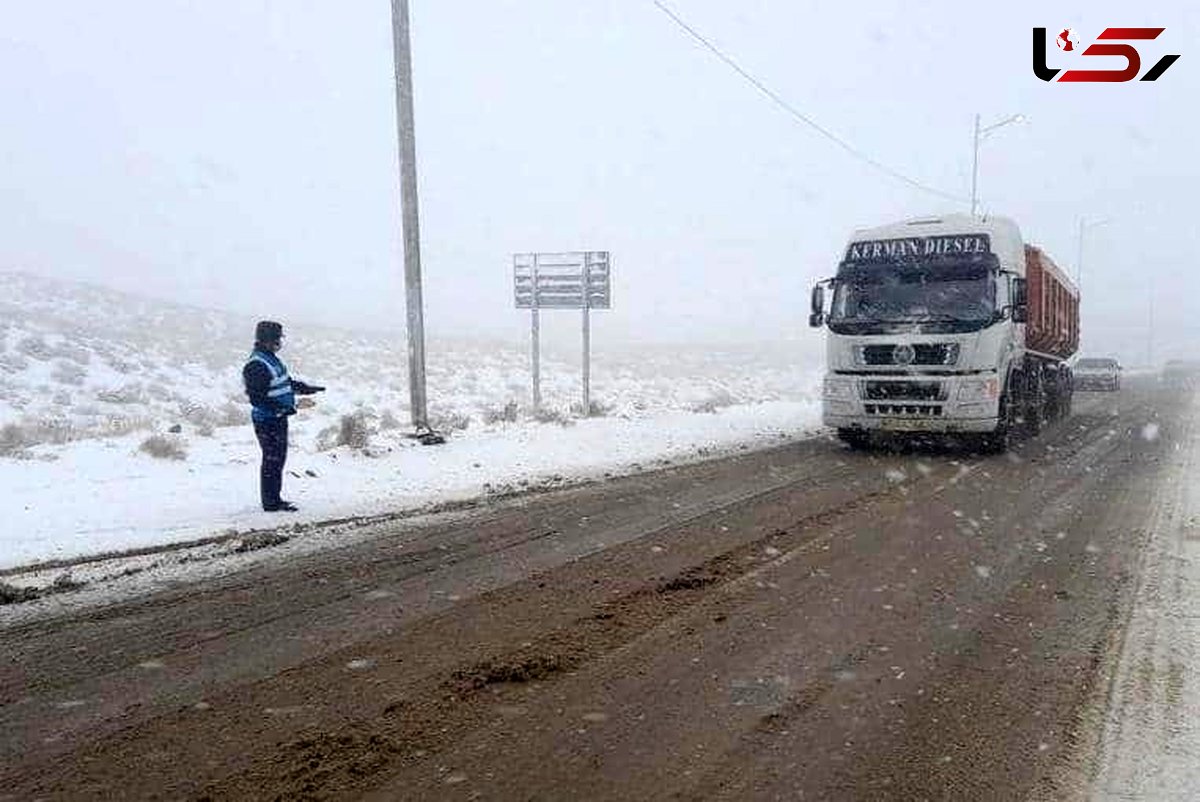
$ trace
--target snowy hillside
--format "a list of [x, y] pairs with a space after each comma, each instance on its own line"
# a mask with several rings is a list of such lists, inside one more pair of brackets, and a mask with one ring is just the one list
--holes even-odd
[[[528, 351], [514, 344], [431, 342], [427, 352], [431, 422], [452, 434], [448, 447], [421, 449], [408, 440], [407, 369], [402, 338], [289, 323], [289, 344], [282, 354], [297, 376], [327, 385], [330, 390], [294, 418], [285, 495], [301, 504], [303, 519], [384, 510], [470, 496], [553, 478], [599, 475], [805, 430], [815, 425], [818, 364], [801, 365], [790, 349], [678, 347], [596, 352], [592, 381], [595, 418], [578, 418], [579, 365], [543, 359], [543, 412], [530, 409]], [[15, 534], [0, 539], [0, 567], [205, 536], [222, 529], [263, 526], [273, 518], [255, 509], [257, 452], [239, 379], [254, 321], [241, 316], [142, 299], [108, 290], [10, 273], [0, 276], [0, 493], [21, 520]]]

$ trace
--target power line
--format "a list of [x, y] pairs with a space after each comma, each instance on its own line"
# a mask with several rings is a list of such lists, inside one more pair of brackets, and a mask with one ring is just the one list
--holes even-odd
[[660, 0], [653, 0], [654, 4], [682, 30], [708, 50], [774, 103], [800, 122], [814, 130], [843, 149], [849, 154], [879, 171], [922, 192], [957, 202], [967, 202], [966, 198], [933, 188], [907, 176], [873, 158], [836, 135], [800, 111], [748, 71], [701, 34]]

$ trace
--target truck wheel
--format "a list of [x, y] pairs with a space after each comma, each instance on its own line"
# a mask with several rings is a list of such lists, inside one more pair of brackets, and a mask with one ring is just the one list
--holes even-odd
[[836, 431], [838, 439], [847, 444], [851, 449], [858, 450], [866, 448], [870, 442], [870, 434], [862, 429], [840, 428]]
[[1043, 404], [1035, 398], [1026, 409], [1025, 420], [1025, 427], [1027, 432], [1030, 437], [1035, 437], [1041, 433], [1045, 420], [1045, 410]]
[[1025, 433], [1031, 437], [1035, 437], [1041, 433], [1046, 418], [1048, 401], [1045, 385], [1039, 376], [1027, 386], [1027, 391], [1024, 406], [1024, 425]]
[[1067, 392], [1060, 382], [1056, 382], [1051, 392], [1048, 397], [1047, 416], [1047, 420], [1052, 421], [1056, 421], [1065, 417], [1067, 413]]
[[980, 446], [983, 453], [998, 454], [1007, 452], [1011, 444], [1011, 434], [1013, 427], [1013, 408], [1007, 392], [1001, 398], [999, 408], [998, 424], [995, 430], [980, 437]]

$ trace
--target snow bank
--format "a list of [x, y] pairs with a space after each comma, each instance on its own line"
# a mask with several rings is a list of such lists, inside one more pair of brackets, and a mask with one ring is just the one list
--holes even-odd
[[[401, 435], [408, 422], [406, 350], [401, 338], [294, 324], [285, 357], [296, 376], [329, 386], [316, 405], [294, 417], [285, 496], [303, 507], [289, 522], [391, 512], [559, 481], [625, 472], [809, 432], [818, 424], [818, 365], [801, 365], [792, 345], [605, 349], [598, 343], [592, 374], [592, 400], [603, 417], [578, 418], [579, 365], [549, 357], [542, 363], [544, 411], [530, 409], [528, 353], [511, 343], [431, 342], [428, 361], [430, 419], [451, 433], [447, 446], [423, 448]], [[280, 516], [261, 512], [257, 502], [257, 449], [239, 379], [253, 322], [244, 317], [139, 299], [109, 290], [0, 272], [0, 500], [7, 515], [0, 542], [0, 568], [166, 544], [276, 525]], [[344, 416], [364, 420], [370, 440], [366, 450], [334, 446]]]

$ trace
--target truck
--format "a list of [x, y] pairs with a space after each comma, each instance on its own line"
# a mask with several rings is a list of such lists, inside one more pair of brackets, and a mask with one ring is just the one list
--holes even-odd
[[1004, 452], [1018, 434], [1036, 435], [1048, 421], [1067, 415], [1071, 409], [1073, 382], [1068, 361], [1079, 345], [1079, 290], [1043, 250], [1024, 241], [1016, 222], [1001, 216], [953, 214], [854, 230], [833, 278], [819, 281], [812, 290], [810, 326], [828, 328], [822, 399], [823, 422], [852, 448], [866, 447], [877, 433], [956, 434], [989, 452]]

